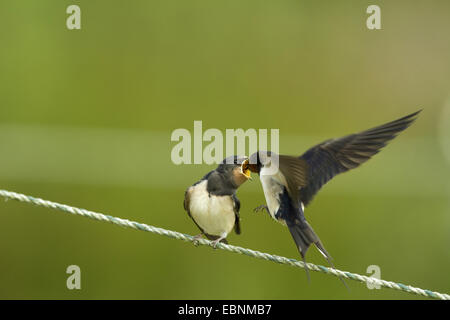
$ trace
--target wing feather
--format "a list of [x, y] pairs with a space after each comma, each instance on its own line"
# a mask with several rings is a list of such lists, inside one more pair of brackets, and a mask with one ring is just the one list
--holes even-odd
[[305, 161], [307, 165], [306, 183], [300, 190], [299, 197], [305, 206], [311, 201], [320, 188], [337, 174], [356, 168], [376, 154], [401, 132], [411, 125], [420, 111], [418, 111], [399, 119], [365, 131], [356, 134], [352, 134], [336, 139], [331, 139], [323, 142], [307, 150], [299, 159]]
[[239, 213], [240, 211], [240, 202], [236, 195], [234, 194], [233, 193], [232, 198], [235, 216], [235, 224], [234, 229], [236, 234], [241, 234], [240, 217]]

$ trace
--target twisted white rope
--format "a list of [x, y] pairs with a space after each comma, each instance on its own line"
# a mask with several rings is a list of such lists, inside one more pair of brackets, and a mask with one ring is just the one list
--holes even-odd
[[[153, 233], [185, 241], [193, 242], [195, 241], [199, 244], [204, 245], [212, 245], [211, 241], [204, 239], [200, 239], [196, 240], [193, 236], [144, 224], [91, 211], [33, 197], [22, 194], [4, 190], [0, 190], [0, 196], [5, 198], [5, 200], [12, 199], [65, 212], [115, 224], [120, 226]], [[347, 279], [354, 280], [410, 293], [437, 299], [450, 300], [450, 295], [410, 286], [399, 283], [388, 281], [322, 266], [310, 263], [306, 263], [308, 269], [340, 277]], [[219, 243], [216, 248], [242, 254], [256, 258], [275, 262], [305, 269], [305, 263], [297, 260], [261, 252], [241, 247]]]

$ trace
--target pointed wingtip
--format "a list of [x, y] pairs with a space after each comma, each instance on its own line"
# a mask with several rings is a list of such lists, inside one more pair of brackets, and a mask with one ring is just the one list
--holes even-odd
[[416, 120], [418, 115], [423, 111], [423, 108], [419, 109], [419, 110], [405, 116], [397, 120], [393, 121], [394, 122], [409, 121], [413, 122], [412, 121]]
[[423, 110], [423, 108], [422, 108], [417, 111], [406, 116], [402, 119], [401, 120], [405, 122], [406, 126], [408, 127], [417, 120], [418, 116]]
[[419, 114], [424, 110], [424, 108], [420, 108], [419, 110], [409, 115], [408, 117], [414, 118], [416, 119]]
[[405, 120], [407, 120], [411, 122], [415, 121], [418, 117], [418, 116], [423, 110], [423, 108], [419, 109], [419, 110], [408, 115], [403, 118]]
[[399, 134], [399, 133], [407, 128], [413, 123], [414, 123], [418, 116], [423, 110], [424, 109], [419, 109], [419, 110], [410, 114], [393, 121], [390, 122], [383, 125], [382, 126], [371, 129], [372, 130], [379, 129], [382, 127], [390, 127], [395, 128], [397, 132], [396, 131], [395, 136]]

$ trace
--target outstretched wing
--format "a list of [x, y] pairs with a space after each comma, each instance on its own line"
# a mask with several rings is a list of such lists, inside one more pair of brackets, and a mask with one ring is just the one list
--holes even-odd
[[383, 148], [386, 144], [409, 126], [413, 122], [420, 111], [418, 111], [402, 118], [368, 130], [356, 134], [352, 134], [336, 139], [330, 139], [311, 148], [298, 158], [307, 162], [306, 185], [300, 189], [300, 199], [305, 206], [310, 202], [322, 186], [336, 175], [357, 167], [369, 159]]

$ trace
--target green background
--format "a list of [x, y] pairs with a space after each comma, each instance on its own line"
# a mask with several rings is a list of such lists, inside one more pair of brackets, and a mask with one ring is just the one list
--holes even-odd
[[[172, 130], [179, 128], [193, 129], [193, 120], [202, 120], [204, 128], [280, 129], [280, 152], [299, 155], [315, 143], [387, 122], [424, 108], [417, 122], [365, 165], [337, 178], [325, 186], [305, 214], [340, 269], [366, 275], [368, 265], [379, 265], [382, 278], [438, 291], [450, 292], [450, 199], [450, 1], [238, 1], [182, 0], [143, 1], [25, 1], [5, 0], [0, 3], [0, 188], [6, 189], [190, 234], [199, 232], [182, 208], [184, 190], [215, 166], [201, 165], [174, 165], [170, 159]], [[408, 299], [417, 297], [388, 289], [368, 290], [364, 284], [349, 281], [350, 292], [336, 278], [314, 272], [309, 284], [303, 270], [165, 238], [11, 201], [0, 202], [0, 298], [117, 299]], [[237, 194], [241, 200], [242, 236], [229, 235], [232, 244], [290, 257], [299, 257], [288, 230], [262, 213], [256, 215], [251, 209], [265, 202], [258, 178], [241, 186]], [[381, 6], [382, 31], [366, 29], [366, 9], [371, 3]], [[67, 290], [65, 269], [72, 263], [81, 267], [82, 290]], [[73, 3], [81, 6], [82, 30], [66, 29], [66, 8]], [[309, 250], [307, 258], [311, 263], [326, 264], [316, 249]]]

